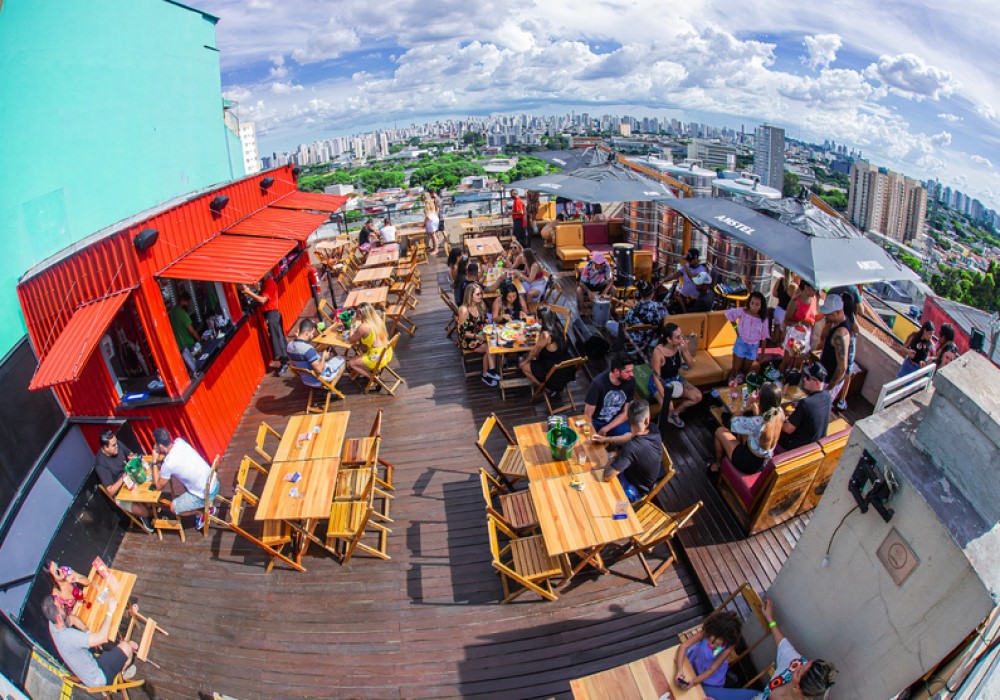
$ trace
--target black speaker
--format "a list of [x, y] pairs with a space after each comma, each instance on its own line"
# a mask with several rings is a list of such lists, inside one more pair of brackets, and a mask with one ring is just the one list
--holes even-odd
[[598, 329], [588, 324], [580, 318], [576, 318], [573, 322], [571, 329], [574, 336], [576, 346], [581, 355], [585, 355], [592, 360], [599, 360], [605, 357], [611, 346]]
[[626, 243], [617, 243], [613, 245], [613, 252], [615, 264], [615, 286], [622, 287], [630, 286], [634, 280], [633, 273], [633, 259], [634, 245]]
[[158, 239], [159, 231], [150, 227], [139, 232], [134, 239], [134, 246], [137, 251], [142, 252], [152, 247]]
[[979, 352], [983, 352], [985, 341], [985, 335], [983, 331], [977, 328], [973, 328], [971, 332], [969, 344], [970, 349]]

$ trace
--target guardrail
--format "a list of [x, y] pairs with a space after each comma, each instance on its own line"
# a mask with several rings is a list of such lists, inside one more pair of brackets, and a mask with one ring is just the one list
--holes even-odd
[[936, 369], [936, 365], [932, 363], [912, 373], [887, 383], [882, 388], [872, 413], [876, 413], [906, 398], [926, 389], [931, 385]]

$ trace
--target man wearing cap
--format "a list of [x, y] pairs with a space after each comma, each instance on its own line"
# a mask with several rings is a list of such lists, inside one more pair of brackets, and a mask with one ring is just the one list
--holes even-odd
[[711, 282], [710, 271], [706, 264], [700, 261], [700, 251], [692, 246], [685, 255], [685, 263], [678, 270], [667, 277], [663, 282], [668, 283], [674, 280], [681, 279], [680, 293], [684, 300], [685, 307], [690, 306], [700, 294], [694, 279], [703, 272], [709, 275], [709, 283]]
[[715, 299], [715, 294], [713, 287], [711, 274], [707, 271], [702, 271], [695, 275], [692, 281], [695, 286], [696, 296], [692, 299], [686, 299], [685, 308], [687, 313], [694, 313], [707, 312], [713, 310]]
[[800, 388], [808, 395], [799, 402], [792, 414], [783, 425], [779, 443], [784, 449], [789, 450], [811, 443], [825, 436], [827, 431], [832, 403], [832, 394], [824, 388], [828, 373], [820, 363], [811, 363], [804, 368]]
[[580, 276], [580, 280], [577, 286], [576, 292], [578, 304], [578, 309], [582, 309], [584, 302], [592, 303], [596, 294], [607, 296], [613, 287], [614, 279], [611, 273], [611, 268], [602, 252], [598, 251], [593, 254], [592, 259], [586, 265]]
[[513, 236], [526, 248], [530, 246], [530, 241], [527, 236], [526, 219], [526, 208], [524, 202], [520, 197], [516, 189], [510, 190], [511, 200], [511, 212], [513, 224]]
[[846, 317], [842, 294], [828, 293], [824, 302], [818, 310], [824, 315], [826, 331], [819, 362], [826, 369], [831, 396], [838, 396], [848, 375], [850, 349], [852, 333], [852, 325]]

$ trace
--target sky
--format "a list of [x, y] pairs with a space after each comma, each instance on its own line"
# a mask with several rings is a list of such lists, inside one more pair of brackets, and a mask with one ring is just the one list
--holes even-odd
[[921, 180], [937, 179], [1000, 211], [1000, 55], [994, 47], [1000, 24], [995, 0], [929, 3], [909, 0], [829, 0], [815, 3], [787, 0], [691, 0], [682, 4], [650, 0], [472, 0], [350, 2], [346, 0], [192, 0], [198, 8], [216, 16], [224, 95], [238, 102], [240, 118], [256, 121], [260, 153], [295, 149], [299, 144], [379, 127], [407, 126], [443, 118], [507, 113], [564, 114], [572, 110], [676, 118], [750, 130], [763, 122], [785, 127], [788, 137], [820, 143], [828, 139], [861, 151], [868, 160]]

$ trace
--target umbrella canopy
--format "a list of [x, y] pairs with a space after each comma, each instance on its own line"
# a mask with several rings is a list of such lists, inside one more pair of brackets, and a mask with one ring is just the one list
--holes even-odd
[[885, 251], [859, 231], [838, 221], [834, 224], [820, 225], [821, 219], [810, 212], [806, 217], [810, 226], [804, 231], [731, 200], [711, 198], [673, 200], [669, 206], [696, 223], [713, 228], [764, 254], [818, 288], [862, 284], [880, 281], [918, 280], [918, 275], [894, 259]]
[[569, 172], [554, 173], [515, 182], [510, 184], [511, 188], [532, 190], [576, 201], [589, 202], [605, 202], [650, 201], [675, 198], [667, 185], [635, 172], [616, 162], [608, 162], [595, 165], [585, 166]]

